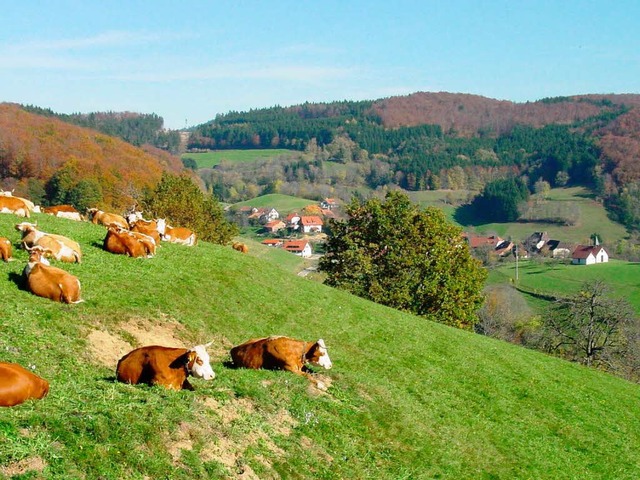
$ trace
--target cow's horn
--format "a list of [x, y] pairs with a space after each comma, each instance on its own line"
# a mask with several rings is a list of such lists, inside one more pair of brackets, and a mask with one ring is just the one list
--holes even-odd
[[211, 346], [213, 344], [213, 340], [208, 343], [204, 345], [205, 348]]

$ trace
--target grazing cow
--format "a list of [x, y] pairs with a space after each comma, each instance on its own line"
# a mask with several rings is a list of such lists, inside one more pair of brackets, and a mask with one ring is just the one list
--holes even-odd
[[171, 243], [176, 243], [188, 246], [194, 246], [197, 242], [196, 234], [187, 228], [179, 227], [172, 227], [166, 224], [166, 219], [157, 219], [157, 229], [162, 239]]
[[49, 383], [45, 380], [17, 364], [4, 362], [0, 362], [0, 406], [7, 407], [18, 405], [29, 399], [40, 399], [47, 395], [49, 391]]
[[232, 248], [242, 253], [248, 253], [249, 249], [247, 245], [243, 243], [239, 242], [235, 242], [232, 244]]
[[28, 206], [23, 199], [16, 197], [0, 195], [0, 213], [12, 213], [20, 217], [30, 218], [30, 210]]
[[159, 246], [161, 241], [160, 233], [158, 231], [157, 222], [145, 220], [140, 218], [133, 221], [134, 222], [129, 221], [130, 229], [133, 232], [138, 232], [149, 236], [153, 238], [157, 246]]
[[82, 221], [83, 217], [77, 209], [71, 205], [56, 205], [58, 206], [42, 207], [41, 209], [42, 213], [52, 215], [60, 218], [64, 218], [78, 221]]
[[0, 257], [4, 262], [8, 262], [13, 260], [12, 255], [12, 245], [9, 239], [4, 237], [0, 237]]
[[189, 375], [206, 380], [214, 379], [215, 374], [210, 364], [210, 358], [206, 350], [210, 343], [196, 346], [190, 349], [159, 346], [147, 346], [135, 349], [124, 356], [118, 361], [116, 372], [117, 380], [124, 383], [135, 384], [161, 385], [167, 388], [175, 390], [185, 389], [194, 390], [187, 378]]
[[125, 255], [136, 258], [143, 257], [150, 257], [154, 255], [156, 246], [153, 238], [137, 232], [132, 232], [113, 225], [108, 227], [107, 233], [103, 242], [103, 248], [110, 253]]
[[271, 336], [269, 337], [249, 340], [242, 344], [232, 348], [230, 353], [235, 366], [254, 369], [286, 370], [296, 374], [309, 376], [307, 363], [329, 369], [332, 365], [324, 342], [321, 338], [316, 342], [307, 342], [282, 336]]
[[129, 226], [125, 218], [120, 215], [112, 213], [108, 213], [100, 210], [96, 208], [91, 208], [87, 210], [87, 214], [89, 219], [92, 223], [97, 224], [103, 225], [108, 227], [112, 225], [118, 226], [124, 229], [128, 229]]
[[49, 262], [44, 256], [46, 250], [39, 246], [29, 249], [30, 253], [28, 263], [24, 269], [23, 273], [26, 278], [27, 287], [33, 294], [59, 302], [71, 304], [79, 303], [83, 301], [80, 297], [81, 289], [80, 283], [77, 277], [61, 269], [50, 266]]
[[78, 243], [62, 235], [52, 234], [38, 230], [36, 224], [32, 224], [27, 222], [23, 222], [14, 226], [15, 228], [22, 233], [22, 244], [24, 248], [30, 248], [36, 246], [40, 246], [49, 251], [51, 256], [59, 261], [81, 263], [82, 257], [82, 252]]

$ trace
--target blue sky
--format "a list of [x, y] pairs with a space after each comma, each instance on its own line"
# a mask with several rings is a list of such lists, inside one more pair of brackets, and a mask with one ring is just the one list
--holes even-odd
[[640, 93], [640, 1], [507, 1], [349, 0], [175, 1], [26, 1], [3, 6], [0, 22], [0, 101], [33, 104], [63, 113], [99, 111], [132, 111], [162, 115], [169, 129], [202, 123], [228, 111], [320, 101], [374, 99], [423, 91], [440, 91], [469, 93], [519, 102], [532, 101], [545, 97], [589, 93]]

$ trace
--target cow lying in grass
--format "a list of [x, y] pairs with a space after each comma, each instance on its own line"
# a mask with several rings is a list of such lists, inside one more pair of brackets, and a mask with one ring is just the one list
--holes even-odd
[[[271, 336], [269, 337], [249, 340], [240, 345], [233, 347], [230, 352], [234, 366], [246, 368], [257, 369], [285, 370], [300, 375], [304, 375], [311, 379], [310, 371], [306, 365], [309, 364], [329, 369], [333, 366], [325, 344], [321, 338], [316, 342], [308, 342], [281, 336]], [[316, 382], [319, 388], [325, 389], [322, 382]]]
[[12, 255], [12, 245], [9, 239], [4, 237], [0, 237], [0, 257], [4, 262], [8, 262], [13, 260]]
[[183, 389], [194, 390], [187, 378], [191, 376], [208, 380], [215, 378], [215, 374], [210, 364], [210, 358], [206, 350], [210, 343], [196, 346], [190, 349], [159, 346], [147, 346], [135, 349], [124, 356], [118, 361], [116, 372], [117, 380], [124, 383], [135, 384], [161, 385], [169, 389], [178, 390]]
[[248, 253], [249, 249], [247, 245], [243, 243], [239, 242], [235, 242], [231, 245], [233, 249], [242, 253]]
[[96, 208], [90, 208], [86, 210], [90, 223], [102, 225], [108, 227], [114, 225], [118, 226], [124, 229], [128, 229], [129, 227], [128, 223], [124, 217], [118, 214], [111, 213], [105, 212]]
[[135, 258], [144, 257], [151, 257], [155, 255], [156, 251], [156, 243], [152, 237], [137, 232], [133, 232], [114, 225], [109, 226], [103, 242], [103, 248], [107, 251], [111, 253], [130, 256]]
[[17, 364], [12, 363], [0, 362], [0, 406], [7, 407], [18, 405], [29, 399], [40, 399], [47, 395], [49, 388], [49, 383], [45, 380]]
[[23, 271], [29, 291], [38, 296], [59, 302], [71, 304], [79, 303], [83, 301], [80, 297], [81, 289], [80, 283], [77, 277], [61, 269], [50, 266], [49, 261], [45, 258], [46, 250], [39, 246], [29, 249], [30, 254], [28, 262]]
[[23, 247], [28, 248], [39, 246], [48, 251], [51, 257], [59, 261], [81, 263], [82, 255], [80, 245], [76, 242], [64, 236], [45, 232], [38, 230], [37, 225], [26, 222], [22, 222], [14, 227], [22, 233], [22, 243]]

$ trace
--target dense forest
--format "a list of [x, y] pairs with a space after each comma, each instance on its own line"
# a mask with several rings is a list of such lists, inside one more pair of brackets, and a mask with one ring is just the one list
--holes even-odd
[[25, 196], [41, 205], [71, 203], [81, 208], [89, 205], [121, 210], [131, 205], [143, 192], [157, 184], [164, 171], [179, 173], [183, 171], [183, 166], [179, 158], [159, 149], [146, 145], [141, 149], [122, 140], [91, 129], [75, 126], [54, 117], [30, 113], [16, 104], [1, 103], [0, 108], [0, 188], [5, 189], [15, 189], [15, 194]]
[[91, 128], [107, 135], [117, 137], [136, 146], [150, 145], [167, 151], [173, 154], [177, 154], [180, 147], [180, 136], [178, 131], [163, 129], [164, 122], [163, 118], [155, 114], [145, 114], [130, 112], [100, 112], [65, 114], [55, 113], [51, 109], [28, 105], [23, 105], [22, 108], [31, 113], [56, 118], [65, 122], [84, 127]]
[[[282, 186], [297, 179], [327, 185], [322, 179], [336, 171], [323, 172], [318, 160], [327, 160], [347, 165], [372, 189], [395, 186], [409, 190], [464, 188], [480, 192], [488, 182], [509, 176], [523, 176], [531, 192], [536, 181], [546, 181], [552, 186], [584, 185], [594, 190], [618, 220], [634, 230], [640, 228], [640, 95], [592, 95], [550, 98], [523, 104], [494, 100], [472, 95], [420, 93], [376, 101], [339, 102], [268, 108], [217, 115], [214, 120], [194, 128], [187, 145], [193, 149], [256, 148], [288, 148], [302, 152], [292, 164], [281, 165], [269, 181], [254, 171], [246, 177], [247, 183], [271, 190], [275, 184]], [[203, 172], [206, 180], [223, 200], [231, 200], [229, 192], [239, 195], [239, 184], [232, 185], [222, 177], [231, 176], [224, 165], [215, 172]], [[338, 185], [334, 177], [328, 185]], [[268, 167], [274, 171], [273, 160]], [[256, 192], [252, 186], [247, 194]]]

